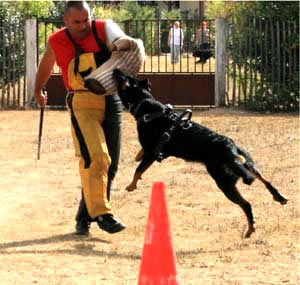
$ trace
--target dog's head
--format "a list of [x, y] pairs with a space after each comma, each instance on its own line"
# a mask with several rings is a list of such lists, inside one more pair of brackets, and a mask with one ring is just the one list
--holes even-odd
[[151, 85], [148, 79], [139, 80], [129, 76], [125, 75], [122, 71], [118, 69], [114, 69], [113, 74], [113, 76], [117, 83], [118, 93], [121, 100], [123, 104], [126, 109], [129, 109], [131, 105], [140, 101], [143, 99], [148, 98], [152, 98], [152, 96], [150, 92], [151, 91], [150, 87]]

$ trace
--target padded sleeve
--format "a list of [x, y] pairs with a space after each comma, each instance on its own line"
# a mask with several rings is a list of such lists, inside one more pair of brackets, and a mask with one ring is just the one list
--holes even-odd
[[117, 24], [111, 20], [107, 20], [106, 22], [105, 29], [108, 43], [111, 44], [116, 40], [125, 35], [125, 34]]

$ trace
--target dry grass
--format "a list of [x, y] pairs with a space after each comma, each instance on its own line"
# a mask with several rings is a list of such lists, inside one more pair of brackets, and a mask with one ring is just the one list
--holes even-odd
[[251, 188], [240, 184], [240, 191], [252, 204], [257, 223], [257, 230], [249, 240], [241, 238], [245, 230], [246, 219], [238, 207], [229, 202], [217, 188], [202, 166], [184, 162], [173, 158], [153, 165], [145, 175], [136, 192], [128, 193], [123, 190], [129, 182], [136, 166], [134, 157], [139, 148], [133, 118], [124, 112], [122, 152], [120, 167], [112, 195], [112, 203], [117, 215], [129, 226], [124, 232], [113, 235], [106, 234], [93, 225], [91, 237], [79, 238], [72, 235], [80, 190], [80, 182], [77, 172], [77, 162], [73, 155], [73, 148], [69, 130], [69, 119], [67, 113], [62, 111], [46, 111], [45, 116], [41, 161], [36, 162], [36, 149], [39, 113], [35, 111], [0, 111], [1, 131], [0, 176], [1, 223], [0, 234], [0, 284], [72, 284], [131, 285], [137, 283], [152, 185], [152, 181], [163, 181], [165, 185], [173, 242], [177, 257], [177, 268], [180, 284], [299, 284], [299, 118], [295, 115], [261, 115], [231, 110], [217, 109], [203, 112], [194, 112], [193, 119], [229, 136], [250, 151], [263, 171], [290, 201], [285, 207], [275, 203], [261, 183], [255, 182]]

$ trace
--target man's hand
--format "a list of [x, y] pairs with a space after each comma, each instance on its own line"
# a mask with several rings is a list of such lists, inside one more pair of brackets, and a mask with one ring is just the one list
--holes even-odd
[[37, 102], [41, 107], [45, 107], [47, 102], [47, 91], [45, 91], [39, 90], [41, 91], [36, 91], [35, 96]]

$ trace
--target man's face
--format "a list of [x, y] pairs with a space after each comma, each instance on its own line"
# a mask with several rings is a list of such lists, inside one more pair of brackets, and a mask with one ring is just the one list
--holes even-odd
[[89, 9], [82, 9], [70, 8], [69, 10], [64, 17], [64, 22], [66, 26], [70, 32], [73, 37], [79, 39], [83, 39], [88, 36], [89, 33], [91, 29], [91, 25], [90, 18]]

